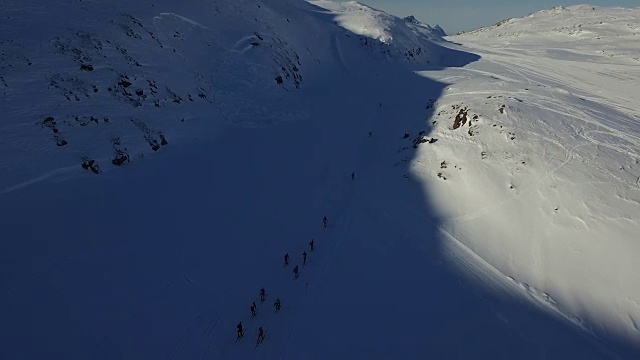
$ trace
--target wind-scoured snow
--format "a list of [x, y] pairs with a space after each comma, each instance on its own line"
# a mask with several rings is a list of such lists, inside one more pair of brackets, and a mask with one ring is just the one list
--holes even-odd
[[[591, 359], [637, 357], [640, 318], [637, 262], [640, 203], [639, 100], [634, 88], [640, 78], [633, 49], [638, 49], [638, 10], [578, 7], [542, 12], [495, 27], [444, 39], [441, 28], [395, 17], [357, 2], [256, 0], [192, 1], [30, 1], [0, 3], [0, 137], [0, 229], [0, 331], [2, 359], [337, 359], [512, 358]], [[236, 326], [241, 320], [247, 332], [236, 342]], [[256, 346], [258, 326], [266, 329], [265, 341]], [[562, 29], [585, 28], [582, 38]], [[259, 303], [256, 317], [250, 318], [251, 301]], [[265, 303], [258, 302], [262, 286], [269, 293]], [[276, 314], [272, 305], [279, 297], [283, 308]], [[292, 258], [289, 267], [282, 264], [285, 252]], [[294, 265], [301, 267], [298, 280], [291, 273]]]

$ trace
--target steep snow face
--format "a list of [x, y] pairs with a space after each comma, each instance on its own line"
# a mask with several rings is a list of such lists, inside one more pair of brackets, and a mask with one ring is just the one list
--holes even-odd
[[521, 19], [514, 19], [493, 27], [449, 38], [483, 57], [465, 68], [422, 73], [431, 78], [450, 83], [442, 97], [433, 103], [436, 114], [432, 117], [436, 146], [424, 148], [413, 161], [414, 174], [423, 180], [436, 205], [443, 212], [445, 233], [459, 240], [546, 306], [601, 338], [615, 337], [639, 347], [640, 301], [640, 264], [637, 259], [640, 248], [640, 93], [637, 88], [640, 83], [640, 9], [600, 8], [579, 6], [542, 11]]

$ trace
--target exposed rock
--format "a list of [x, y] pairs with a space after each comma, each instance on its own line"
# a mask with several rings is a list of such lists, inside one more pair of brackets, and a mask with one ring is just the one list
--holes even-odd
[[404, 20], [406, 20], [408, 22], [417, 24], [421, 23], [414, 17], [416, 16], [411, 15], [404, 18]]
[[81, 166], [85, 169], [90, 170], [94, 173], [99, 175], [100, 171], [98, 164], [95, 161], [95, 160], [84, 157]]
[[54, 120], [54, 118], [49, 116], [50, 117], [47, 117], [43, 120], [42, 125], [48, 127], [55, 127], [56, 123]]
[[125, 162], [129, 162], [129, 156], [126, 154], [117, 154], [112, 161], [113, 164], [117, 166], [119, 166], [123, 164]]
[[163, 146], [167, 145], [168, 143], [164, 135], [163, 134], [159, 134], [159, 136], [161, 140], [160, 145]]
[[454, 130], [459, 128], [461, 126], [465, 125], [468, 119], [467, 114], [468, 116], [468, 112], [467, 108], [463, 108], [465, 109], [460, 109], [454, 121], [453, 128]]
[[413, 142], [413, 147], [416, 148], [417, 148], [419, 144], [426, 143], [431, 143], [435, 142], [433, 138], [429, 138], [425, 136], [421, 135], [419, 135]]

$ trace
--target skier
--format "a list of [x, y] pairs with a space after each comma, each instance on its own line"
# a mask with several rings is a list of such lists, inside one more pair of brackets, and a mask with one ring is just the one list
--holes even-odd
[[351, 175], [352, 180], [356, 179], [355, 178], [355, 174], [353, 171]]
[[315, 244], [313, 239], [312, 238], [309, 244], [310, 246], [310, 251], [313, 251], [314, 249], [314, 244]]
[[255, 302], [256, 301], [252, 302], [252, 304], [250, 310], [251, 308], [252, 317], [255, 317], [257, 309], [257, 306]]
[[285, 267], [288, 266], [289, 262], [289, 255], [287, 252], [284, 256], [284, 263]]
[[326, 216], [324, 216], [323, 220], [323, 224], [324, 228], [327, 228], [328, 222], [328, 220]]
[[276, 310], [276, 312], [280, 311], [281, 307], [281, 302], [279, 298], [277, 298], [273, 305]]
[[262, 327], [259, 327], [257, 341], [257, 345], [261, 343], [264, 339], [264, 332]]
[[299, 276], [299, 269], [297, 265], [296, 265], [293, 270], [294, 274], [294, 278], [297, 279]]
[[260, 293], [260, 297], [261, 303], [265, 301], [266, 297], [266, 292], [264, 288], [261, 288]]
[[372, 133], [373, 132], [369, 131], [369, 137], [372, 137]]
[[307, 255], [306, 251], [305, 250], [302, 254], [303, 258], [303, 265], [306, 265]]
[[239, 339], [243, 336], [244, 330], [243, 332], [243, 327], [242, 322], [239, 322], [237, 326], [237, 339]]

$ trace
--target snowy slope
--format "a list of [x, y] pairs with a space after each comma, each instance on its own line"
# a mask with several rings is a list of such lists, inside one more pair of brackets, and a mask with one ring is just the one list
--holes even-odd
[[[449, 38], [483, 57], [465, 68], [423, 73], [427, 78], [452, 83], [434, 105], [436, 125], [433, 134], [443, 144], [418, 153], [413, 160], [413, 172], [425, 185], [443, 216], [443, 231], [459, 240], [512, 281], [530, 292], [531, 296], [597, 336], [639, 345], [640, 297], [640, 269], [636, 255], [640, 250], [639, 222], [640, 196], [640, 94], [637, 90], [640, 79], [640, 9], [595, 8], [588, 5], [540, 11], [522, 19], [513, 19], [496, 26]], [[456, 116], [462, 111], [463, 122], [459, 128], [453, 129]]]
[[[253, 1], [170, 4], [142, 2], [137, 4], [83, 2], [69, 1], [68, 9], [50, 9], [42, 1], [31, 0], [21, 9], [12, 9], [10, 3], [3, 3], [7, 20], [1, 24], [4, 37], [0, 81], [3, 88], [3, 107], [9, 118], [4, 121], [5, 141], [2, 146], [2, 161], [13, 176], [1, 176], [0, 187], [5, 190], [48, 174], [38, 162], [49, 164], [63, 157], [67, 167], [77, 165], [81, 158], [95, 160], [105, 171], [112, 160], [124, 156], [136, 158], [161, 146], [163, 135], [167, 142], [182, 141], [180, 137], [196, 136], [202, 126], [212, 126], [196, 119], [197, 125], [187, 125], [202, 112], [215, 110], [226, 122], [241, 126], [258, 127], [309, 116], [308, 111], [296, 106], [296, 90], [305, 85], [305, 74], [314, 75], [322, 60], [337, 50], [326, 45], [313, 50], [308, 45], [332, 41], [336, 34], [327, 34], [325, 22], [320, 23], [306, 15], [296, 25], [287, 17], [292, 5], [284, 2], [262, 4]], [[389, 47], [372, 40], [368, 45], [378, 55], [403, 61], [408, 59], [441, 64], [447, 52], [423, 38], [430, 29], [398, 20], [403, 36], [411, 34], [411, 39], [402, 38]], [[276, 109], [265, 107], [264, 103], [283, 104]], [[304, 23], [307, 31], [302, 34], [294, 31]], [[387, 14], [384, 27], [395, 26]], [[45, 151], [53, 144], [62, 148], [54, 152]], [[310, 5], [294, 1], [295, 6], [308, 9]], [[61, 23], [64, 18], [83, 20]], [[28, 30], [32, 24], [38, 24], [37, 31]], [[41, 132], [32, 131], [35, 124], [42, 128]], [[366, 43], [370, 33], [360, 38]], [[24, 104], [31, 104], [26, 114]], [[60, 167], [55, 174], [67, 171]]]
[[632, 45], [637, 42], [640, 35], [640, 25], [638, 21], [639, 8], [606, 8], [587, 5], [576, 5], [568, 7], [561, 6], [536, 12], [522, 18], [515, 18], [502, 21], [493, 26], [462, 34], [460, 38], [482, 39], [483, 44], [489, 44], [503, 48], [521, 47], [525, 45], [537, 54], [550, 57], [570, 60], [573, 59], [591, 62], [604, 62], [608, 63], [620, 61], [630, 65], [640, 65], [640, 58], [637, 49]]
[[[296, 26], [273, 10], [259, 7], [256, 2], [188, 3], [174, 5], [146, 2], [132, 4], [122, 1], [105, 3], [68, 1], [56, 7], [41, 1], [27, 1], [23, 7], [12, 9], [9, 3], [2, 3], [7, 21], [2, 21], [2, 62], [3, 108], [8, 117], [4, 122], [3, 163], [13, 172], [0, 180], [3, 190], [46, 175], [52, 164], [63, 163], [54, 173], [74, 172], [81, 158], [93, 159], [106, 171], [111, 161], [125, 153], [131, 160], [162, 146], [162, 134], [169, 143], [191, 140], [203, 126], [218, 126], [202, 119], [202, 113], [214, 110], [228, 122], [241, 126], [261, 126], [305, 115], [293, 105], [266, 112], [263, 102], [285, 103], [303, 82], [300, 55], [304, 51], [309, 63], [314, 56], [301, 45], [292, 42], [301, 39], [284, 37]], [[265, 19], [259, 22], [253, 18], [260, 11]], [[52, 143], [60, 148], [50, 152]], [[284, 79], [278, 87], [276, 77]], [[38, 125], [42, 131], [33, 131]], [[273, 91], [282, 88], [290, 91]]]
[[[576, 358], [633, 358], [637, 293], [631, 285], [638, 268], [628, 261], [635, 248], [637, 189], [625, 182], [640, 173], [624, 156], [637, 150], [634, 135], [638, 102], [626, 105], [622, 82], [594, 72], [589, 62], [575, 62], [550, 75], [523, 66], [525, 56], [539, 56], [524, 45], [519, 53], [492, 48], [490, 35], [463, 48], [443, 40], [435, 27], [399, 19], [356, 2], [273, 0], [229, 1], [46, 1], [0, 2], [0, 78], [2, 89], [0, 196], [2, 239], [0, 247], [0, 359], [205, 359]], [[471, 128], [448, 129], [461, 103], [482, 116]], [[252, 320], [248, 308], [262, 286], [270, 295]], [[604, 83], [596, 93], [574, 76]], [[627, 61], [620, 59], [618, 73], [635, 74]], [[245, 338], [235, 343], [237, 322], [245, 324]], [[264, 343], [254, 346], [259, 325], [267, 331]], [[271, 305], [278, 296], [283, 302], [282, 312], [274, 313]], [[557, 70], [554, 58], [546, 57], [543, 66]], [[292, 264], [283, 268], [282, 256], [289, 252]], [[300, 279], [293, 279], [293, 265], [301, 266]], [[310, 261], [302, 267], [301, 253], [306, 250]], [[512, 237], [514, 228], [532, 236]], [[329, 228], [322, 229], [322, 216], [329, 218]], [[307, 245], [312, 237], [317, 245], [312, 253]], [[508, 109], [499, 115], [497, 99]]]
[[433, 28], [418, 21], [413, 17], [401, 19], [356, 1], [338, 2], [327, 0], [314, 0], [309, 2], [321, 7], [335, 14], [335, 23], [357, 35], [361, 42], [386, 61], [407, 61], [418, 64], [423, 67], [430, 65], [440, 66], [446, 64], [453, 66], [458, 66], [466, 62], [467, 58], [450, 57], [448, 52], [444, 51], [436, 44], [441, 41], [444, 33], [440, 27]]

